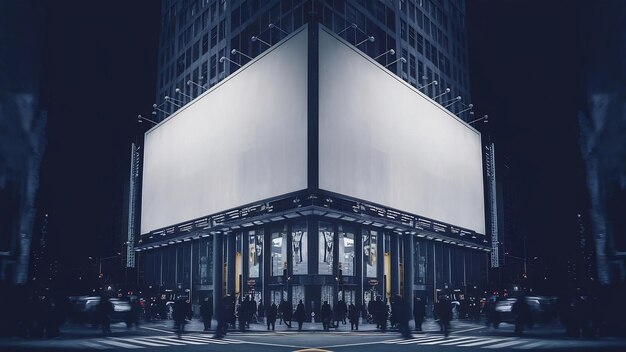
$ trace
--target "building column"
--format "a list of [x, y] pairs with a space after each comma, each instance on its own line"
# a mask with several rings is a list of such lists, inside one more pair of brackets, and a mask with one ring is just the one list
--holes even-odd
[[399, 278], [400, 261], [400, 257], [399, 252], [400, 248], [398, 234], [394, 232], [389, 233], [390, 239], [391, 248], [388, 249], [391, 258], [390, 259], [391, 286], [389, 289], [392, 298], [399, 293], [400, 277]]
[[404, 288], [403, 286], [404, 294], [404, 299], [411, 312], [413, 308], [413, 291], [414, 279], [413, 281], [414, 273], [414, 264], [413, 260], [414, 256], [414, 246], [413, 244], [414, 236], [409, 234], [405, 234], [402, 236], [402, 240], [404, 259]]
[[236, 254], [236, 233], [231, 232], [225, 235], [226, 237], [226, 249], [227, 277], [225, 281], [227, 293], [233, 295], [235, 294], [235, 281], [239, 278], [235, 278]]
[[217, 312], [220, 308], [221, 302], [224, 295], [223, 274], [223, 267], [224, 263], [223, 256], [223, 234], [218, 234], [213, 236], [213, 288], [214, 286], [213, 295], [214, 299], [213, 300], [214, 310], [212, 311]]

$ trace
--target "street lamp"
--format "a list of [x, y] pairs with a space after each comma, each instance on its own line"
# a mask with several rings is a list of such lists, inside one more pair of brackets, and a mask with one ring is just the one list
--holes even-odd
[[259, 41], [259, 42], [264, 44], [268, 46], [268, 47], [272, 47], [270, 46], [272, 45], [264, 41], [256, 36], [252, 36], [251, 39], [252, 42]]
[[470, 125], [474, 123], [479, 121], [484, 120], [484, 123], [487, 123], [488, 121], [488, 115], [483, 115], [485, 116], [476, 119], [470, 122], [467, 123]]
[[368, 41], [370, 42], [374, 42], [375, 41], [375, 37], [373, 36], [368, 36], [368, 37], [357, 44], [354, 46], [357, 47], [364, 43]]
[[[138, 116], [137, 114], [138, 122], [141, 123], [145, 120], [155, 125], [159, 124], [158, 123], [150, 119], [143, 117], [142, 116], [140, 113]], [[89, 258], [92, 259], [92, 257]]]

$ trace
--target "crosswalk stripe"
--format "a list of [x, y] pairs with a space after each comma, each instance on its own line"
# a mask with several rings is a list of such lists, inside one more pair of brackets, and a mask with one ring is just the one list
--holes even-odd
[[113, 340], [99, 340], [98, 342], [111, 345], [118, 347], [127, 348], [144, 348], [144, 346], [139, 346], [121, 342]]
[[510, 340], [510, 338], [500, 339], [496, 339], [488, 338], [485, 340], [467, 344], [457, 345], [460, 347], [471, 347], [483, 345], [487, 344], [492, 343], [503, 341]]
[[384, 341], [382, 342], [388, 344], [393, 344], [401, 341], [405, 341], [405, 339], [393, 339]]
[[457, 337], [453, 338], [436, 341], [423, 343], [420, 344], [423, 345], [431, 345], [444, 344], [448, 342], [459, 341], [466, 341], [471, 338], [469, 337]]
[[514, 348], [525, 349], [530, 349], [543, 346], [546, 345], [546, 341], [539, 341], [528, 344], [514, 347]]
[[188, 335], [191, 337], [202, 339], [207, 339], [208, 341], [215, 342], [221, 342], [233, 344], [238, 344], [242, 343], [242, 341], [230, 339], [226, 338], [216, 339], [212, 337], [204, 335]]
[[186, 344], [201, 345], [206, 344], [201, 342], [190, 340], [191, 339], [181, 338], [182, 339], [163, 337], [158, 337], [158, 339], [162, 340], [166, 340], [174, 342], [178, 342], [182, 344]]
[[152, 339], [156, 339], [160, 341], [157, 342], [159, 342], [163, 341], [170, 344], [171, 345], [177, 345], [181, 346], [186, 344], [181, 340], [167, 337], [152, 337]]
[[168, 346], [167, 344], [151, 342], [149, 341], [144, 341], [136, 338], [132, 339], [126, 338], [127, 339], [119, 338], [113, 338], [119, 341], [126, 342], [149, 346], [154, 347], [161, 347]]
[[522, 344], [528, 342], [527, 340], [513, 340], [515, 341], [510, 341], [499, 343], [495, 345], [486, 346], [483, 348], [499, 348], [511, 346], [518, 344]]
[[458, 340], [454, 342], [452, 342], [442, 343], [441, 346], [455, 345], [473, 342], [474, 342], [484, 339], [481, 337], [479, 338], [475, 337], [471, 337], [471, 338], [464, 340]]
[[152, 338], [157, 338], [155, 337], [138, 337], [134, 339], [137, 340], [145, 341], [162, 344], [166, 346], [179, 346], [184, 345], [184, 344], [176, 342], [166, 341], [157, 340], [159, 341], [153, 341]]
[[186, 340], [190, 340], [207, 343], [221, 344], [220, 345], [228, 344], [228, 342], [207, 338], [203, 338], [190, 336], [185, 336], [184, 339]]
[[420, 344], [424, 342], [429, 342], [439, 340], [441, 340], [445, 338], [442, 336], [440, 337], [433, 337], [424, 339], [416, 340], [408, 340], [403, 342], [399, 342], [396, 344]]
[[88, 341], [85, 341], [81, 342], [81, 344], [86, 347], [96, 349], [106, 349], [111, 347], [105, 346]]

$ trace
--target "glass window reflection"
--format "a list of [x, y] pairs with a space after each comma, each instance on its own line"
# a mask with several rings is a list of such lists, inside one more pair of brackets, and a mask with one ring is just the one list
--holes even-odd
[[283, 269], [287, 268], [286, 267], [287, 251], [287, 233], [285, 228], [272, 229], [271, 240], [271, 270], [272, 276], [281, 276], [283, 273]]
[[323, 222], [320, 222], [319, 227], [319, 250], [318, 273], [324, 275], [331, 275], [333, 274], [332, 270], [333, 266], [334, 234], [331, 224]]
[[348, 227], [340, 225], [339, 228], [339, 256], [340, 260], [339, 267], [342, 271], [342, 275], [347, 276], [354, 276], [355, 250], [355, 245], [354, 238], [355, 236], [353, 228]]
[[300, 275], [308, 273], [307, 248], [307, 224], [305, 222], [293, 225], [292, 232], [292, 270], [294, 275]]
[[364, 229], [362, 233], [363, 249], [363, 259], [365, 266], [365, 271], [366, 277], [370, 277], [373, 278], [377, 277], [377, 239], [378, 235], [376, 230], [366, 230]]

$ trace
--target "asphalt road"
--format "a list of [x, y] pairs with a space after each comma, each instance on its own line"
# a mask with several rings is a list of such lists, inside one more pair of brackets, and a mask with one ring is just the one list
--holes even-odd
[[256, 325], [253, 331], [241, 332], [231, 332], [223, 339], [213, 339], [211, 333], [204, 333], [197, 329], [193, 329], [179, 338], [172, 332], [170, 321], [142, 326], [137, 329], [127, 330], [121, 326], [114, 328], [112, 336], [102, 337], [97, 330], [79, 331], [66, 331], [60, 338], [44, 340], [0, 339], [0, 351], [120, 351], [125, 350], [165, 352], [170, 351], [234, 351], [274, 351], [331, 352], [366, 351], [447, 351], [454, 352], [498, 350], [503, 351], [520, 351], [525, 350], [548, 351], [626, 351], [626, 339], [568, 339], [563, 337], [560, 331], [551, 331], [549, 327], [536, 329], [521, 337], [513, 336], [511, 326], [503, 326], [497, 330], [487, 328], [483, 325], [468, 323], [456, 323], [452, 334], [447, 338], [432, 329], [425, 333], [415, 334], [409, 339], [402, 338], [397, 332], [385, 332], [373, 331], [371, 326], [364, 331], [351, 331], [345, 325], [336, 331], [324, 332], [310, 326], [307, 332], [291, 331], [283, 327], [283, 331], [269, 332]]

